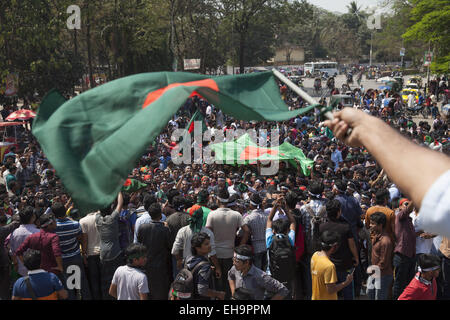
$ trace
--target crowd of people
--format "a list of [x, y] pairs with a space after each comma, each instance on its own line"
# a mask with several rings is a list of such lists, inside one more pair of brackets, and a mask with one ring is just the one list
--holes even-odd
[[[448, 299], [450, 295], [450, 241], [447, 237], [422, 230], [416, 223], [420, 208], [391, 178], [365, 147], [350, 147], [332, 135], [323, 124], [324, 119], [319, 110], [282, 122], [247, 122], [234, 120], [201, 98], [195, 97], [187, 101], [144, 155], [128, 178], [142, 183], [139, 190], [123, 190], [109, 207], [87, 214], [79, 212], [31, 132], [23, 126], [17, 129], [15, 144], [3, 154], [0, 191], [0, 299], [165, 300], [169, 299], [228, 300], [292, 299], [297, 300], [340, 299], [351, 300], [366, 296], [373, 300], [402, 299]], [[178, 146], [171, 136], [175, 129], [186, 128], [195, 110], [202, 112], [207, 130], [222, 130], [227, 134], [242, 129], [269, 130], [266, 139], [269, 144], [271, 129], [278, 128], [280, 143], [288, 142], [300, 149], [315, 164], [306, 171], [280, 160], [278, 173], [270, 176], [261, 175], [261, 163], [241, 165], [212, 163], [175, 165], [171, 159]], [[449, 119], [436, 112], [432, 125], [406, 116], [406, 107], [399, 97], [385, 104], [383, 100], [393, 96], [389, 91], [355, 89], [356, 108], [378, 118], [415, 143], [448, 155], [450, 150]], [[303, 107], [307, 104], [280, 83], [282, 97], [292, 110]], [[18, 107], [4, 105], [3, 118]]]

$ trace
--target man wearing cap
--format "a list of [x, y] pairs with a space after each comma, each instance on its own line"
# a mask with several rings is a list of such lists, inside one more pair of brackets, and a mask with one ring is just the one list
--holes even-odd
[[213, 211], [208, 215], [206, 227], [213, 231], [215, 239], [217, 257], [221, 266], [222, 276], [218, 281], [217, 286], [218, 290], [226, 291], [227, 295], [227, 299], [231, 297], [231, 293], [227, 279], [227, 275], [232, 266], [232, 261], [235, 239], [237, 230], [242, 226], [243, 220], [242, 215], [238, 212], [228, 208], [229, 196], [230, 198], [229, 192], [224, 188], [218, 192], [217, 197], [219, 204], [219, 208]]

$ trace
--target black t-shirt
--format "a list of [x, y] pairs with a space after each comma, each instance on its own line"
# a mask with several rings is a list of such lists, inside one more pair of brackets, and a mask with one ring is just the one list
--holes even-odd
[[341, 239], [340, 244], [336, 252], [331, 255], [330, 259], [335, 265], [337, 271], [345, 271], [352, 268], [353, 264], [352, 260], [353, 256], [350, 250], [348, 243], [348, 239], [354, 238], [348, 223], [344, 221], [337, 220], [330, 221], [330, 220], [320, 225], [319, 230], [321, 235], [324, 231], [333, 231], [339, 233]]

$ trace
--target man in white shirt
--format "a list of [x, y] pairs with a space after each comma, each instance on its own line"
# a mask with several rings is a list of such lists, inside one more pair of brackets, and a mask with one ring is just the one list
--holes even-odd
[[243, 220], [242, 216], [239, 212], [229, 209], [227, 206], [230, 195], [226, 188], [224, 188], [219, 190], [217, 197], [219, 204], [219, 208], [209, 213], [206, 224], [206, 227], [210, 229], [214, 234], [216, 248], [216, 252], [220, 267], [222, 272], [221, 277], [218, 281], [216, 288], [220, 291], [226, 291], [226, 298], [231, 298], [231, 291], [229, 287], [227, 276], [228, 272], [234, 264], [232, 260], [234, 253], [234, 247], [237, 230], [242, 226]]
[[95, 216], [99, 211], [90, 213], [81, 219], [79, 221], [82, 231], [82, 233], [87, 235], [87, 252], [82, 252], [83, 259], [87, 265], [87, 273], [86, 273], [90, 288], [93, 300], [102, 300], [101, 285], [101, 273], [100, 250], [100, 240], [98, 231], [95, 225]]
[[133, 243], [126, 249], [125, 254], [127, 261], [127, 265], [118, 267], [115, 272], [113, 277], [109, 291], [109, 294], [118, 300], [147, 300], [149, 291], [147, 277], [143, 270], [147, 260], [147, 250], [144, 245], [137, 243]]

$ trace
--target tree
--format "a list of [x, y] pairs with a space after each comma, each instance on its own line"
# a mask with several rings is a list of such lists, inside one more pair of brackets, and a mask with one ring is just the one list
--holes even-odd
[[411, 0], [413, 8], [410, 13], [410, 18], [413, 24], [407, 29], [403, 36], [406, 41], [411, 41], [418, 40], [430, 44], [434, 50], [434, 60], [431, 65], [431, 71], [438, 73], [448, 73], [450, 62], [450, 35], [448, 25], [450, 18], [450, 4], [448, 0]]

